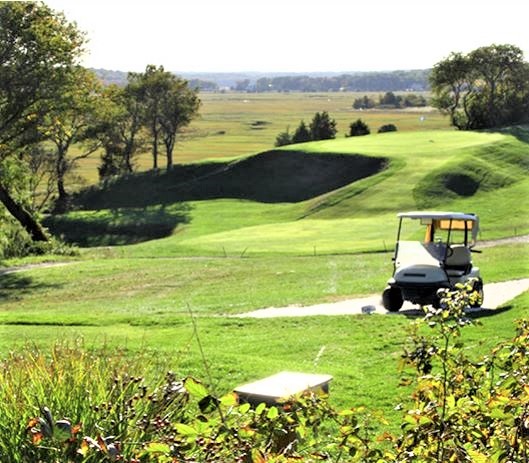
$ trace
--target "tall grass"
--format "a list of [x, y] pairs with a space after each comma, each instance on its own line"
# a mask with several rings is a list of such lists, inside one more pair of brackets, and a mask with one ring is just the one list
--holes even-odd
[[[63, 461], [59, 456], [69, 455], [71, 445], [72, 460], [78, 449], [97, 441], [106, 440], [106, 447], [110, 448], [111, 441], [121, 441], [125, 455], [133, 453], [139, 442], [145, 442], [155, 438], [163, 425], [155, 423], [161, 414], [167, 419], [179, 419], [186, 399], [182, 386], [172, 374], [165, 375], [153, 370], [152, 364], [141, 354], [133, 358], [117, 351], [112, 352], [108, 349], [88, 351], [81, 342], [75, 343], [58, 342], [50, 350], [28, 345], [25, 349], [12, 352], [0, 363], [0, 462], [7, 463], [44, 461], [48, 462]], [[100, 457], [93, 460], [87, 458], [82, 461], [102, 461]], [[148, 381], [143, 375], [149, 375]]]

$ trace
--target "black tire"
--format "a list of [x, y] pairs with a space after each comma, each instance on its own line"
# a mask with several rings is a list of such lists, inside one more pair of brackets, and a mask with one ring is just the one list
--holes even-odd
[[385, 288], [382, 294], [382, 302], [385, 309], [391, 312], [398, 312], [404, 303], [400, 289], [389, 286]]
[[472, 308], [479, 308], [482, 306], [484, 298], [483, 283], [483, 282], [480, 278], [473, 283], [472, 289], [473, 291], [478, 293], [478, 297], [477, 298], [470, 306]]

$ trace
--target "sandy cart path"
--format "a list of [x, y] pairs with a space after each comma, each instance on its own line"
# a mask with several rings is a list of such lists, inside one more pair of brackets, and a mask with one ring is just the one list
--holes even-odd
[[[353, 315], [365, 313], [366, 311], [382, 314], [390, 313], [384, 309], [381, 303], [381, 295], [377, 294], [361, 298], [350, 299], [337, 302], [320, 304], [309, 306], [270, 307], [236, 315], [236, 317], [253, 318], [292, 317], [324, 315]], [[506, 303], [522, 293], [529, 290], [529, 278], [484, 285], [484, 293], [485, 295], [483, 307], [479, 309], [470, 309], [474, 311], [480, 311], [493, 310]], [[406, 301], [399, 313], [404, 313], [417, 312], [418, 307]]]

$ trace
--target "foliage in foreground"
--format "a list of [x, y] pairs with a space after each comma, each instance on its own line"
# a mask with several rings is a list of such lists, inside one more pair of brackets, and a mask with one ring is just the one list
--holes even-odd
[[442, 308], [425, 310], [425, 317], [411, 324], [409, 341], [401, 358], [407, 368], [402, 384], [413, 384], [413, 392], [409, 402], [401, 406], [404, 410], [399, 436], [379, 431], [385, 427], [383, 418], [362, 409], [335, 410], [322, 395], [307, 394], [273, 407], [238, 404], [235, 394], [216, 397], [201, 382], [189, 377], [179, 381], [173, 373], [150, 384], [144, 378], [128, 374], [138, 365], [127, 365], [123, 359], [88, 353], [78, 347], [57, 346], [49, 357], [36, 350], [13, 354], [0, 365], [0, 460], [4, 462], [175, 462], [198, 461], [282, 462], [291, 461], [432, 462], [520, 462], [529, 460], [529, 396], [527, 347], [529, 339], [529, 320], [519, 321], [514, 339], [499, 344], [488, 354], [479, 359], [468, 356], [459, 338], [462, 327], [471, 323], [464, 310], [475, 296], [468, 287], [445, 293]]

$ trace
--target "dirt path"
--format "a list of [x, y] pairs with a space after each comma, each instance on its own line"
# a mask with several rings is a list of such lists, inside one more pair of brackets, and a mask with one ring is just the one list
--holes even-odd
[[40, 268], [59, 267], [73, 264], [75, 262], [42, 262], [44, 263], [28, 264], [4, 268], [0, 268], [0, 276], [7, 274], [14, 273], [22, 272], [28, 270]]
[[476, 249], [492, 247], [499, 245], [517, 243], [525, 243], [529, 242], [529, 235], [522, 235], [518, 236], [494, 240], [477, 241], [479, 242], [476, 245]]
[[[382, 314], [388, 314], [381, 304], [381, 296], [378, 294], [360, 298], [350, 299], [332, 303], [327, 303], [308, 306], [298, 306], [294, 305], [286, 307], [272, 307], [236, 315], [236, 317], [247, 318], [300, 317], [298, 316], [335, 315], [355, 315], [368, 312]], [[506, 303], [525, 291], [529, 290], [529, 278], [484, 285], [484, 303], [482, 308], [473, 310], [482, 311], [493, 310]], [[418, 307], [406, 301], [399, 313], [414, 313], [418, 311]]]

